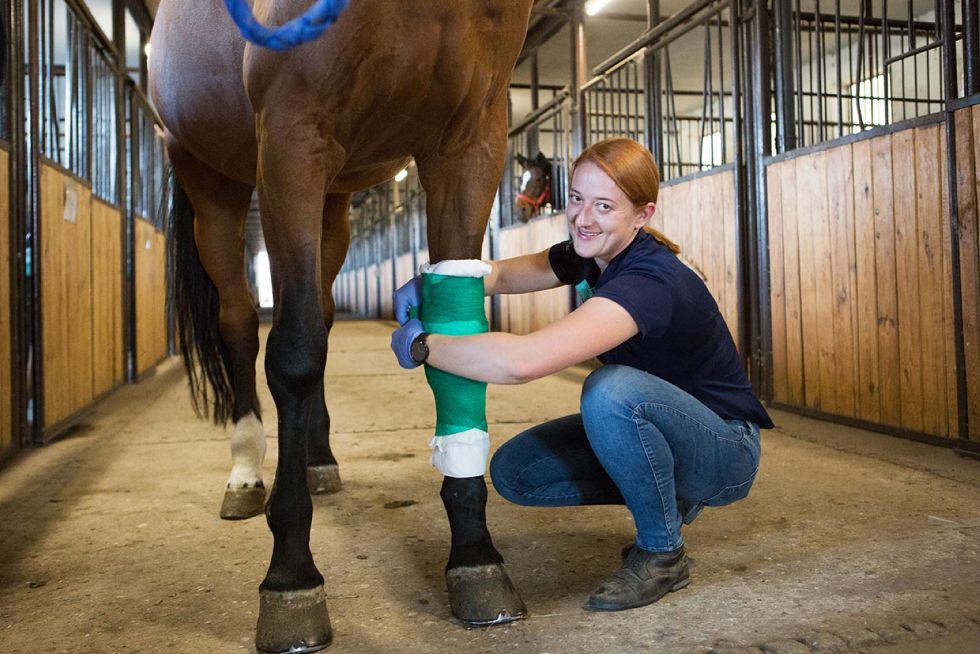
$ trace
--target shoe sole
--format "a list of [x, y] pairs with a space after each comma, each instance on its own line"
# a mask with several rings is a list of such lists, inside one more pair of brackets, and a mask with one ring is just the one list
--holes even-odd
[[690, 578], [688, 577], [679, 581], [662, 594], [652, 599], [630, 604], [624, 605], [595, 602], [590, 599], [583, 607], [586, 611], [609, 612], [637, 608], [657, 602], [669, 593], [680, 590], [688, 586], [690, 582]]

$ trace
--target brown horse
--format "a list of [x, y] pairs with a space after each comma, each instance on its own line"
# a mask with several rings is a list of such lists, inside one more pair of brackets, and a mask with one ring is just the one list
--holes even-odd
[[[312, 507], [308, 486], [334, 491], [340, 484], [328, 439], [329, 419], [322, 391], [328, 336], [335, 312], [330, 289], [349, 246], [348, 209], [352, 193], [387, 180], [414, 157], [427, 197], [428, 236], [431, 260], [479, 258], [483, 235], [505, 159], [507, 87], [526, 30], [532, 0], [486, 0], [469, 4], [454, 0], [353, 0], [323, 37], [282, 54], [245, 43], [219, 0], [162, 0], [152, 35], [151, 94], [166, 127], [166, 140], [176, 179], [174, 201], [175, 289], [185, 360], [203, 368], [203, 376], [189, 366], [197, 405], [235, 423], [233, 459], [231, 515], [262, 495], [258, 466], [265, 449], [255, 391], [258, 319], [244, 277], [243, 226], [253, 189], [257, 191], [274, 284], [275, 312], [264, 365], [278, 413], [279, 455], [275, 483], [264, 511], [275, 541], [269, 570], [261, 586], [256, 645], [260, 651], [314, 651], [328, 645], [331, 635], [321, 577], [309, 548]], [[520, 617], [527, 611], [505, 573], [485, 521], [486, 485], [483, 477], [444, 479], [441, 493], [453, 533], [447, 571], [453, 613], [466, 623], [483, 624]], [[254, 0], [254, 15], [266, 25], [280, 25], [304, 12], [311, 0]]]

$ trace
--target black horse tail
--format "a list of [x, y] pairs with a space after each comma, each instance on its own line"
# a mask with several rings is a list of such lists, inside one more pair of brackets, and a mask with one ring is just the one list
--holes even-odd
[[169, 252], [173, 274], [172, 299], [180, 352], [183, 359], [189, 382], [193, 407], [197, 415], [204, 418], [211, 416], [215, 424], [224, 425], [232, 417], [233, 397], [229, 374], [228, 354], [220, 335], [219, 322], [219, 301], [217, 289], [205, 270], [201, 261], [194, 234], [194, 213], [192, 205], [175, 172], [171, 169], [171, 182], [170, 243]]

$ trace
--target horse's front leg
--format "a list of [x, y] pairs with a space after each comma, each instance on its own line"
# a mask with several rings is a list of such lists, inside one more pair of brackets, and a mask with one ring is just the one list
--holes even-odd
[[[328, 194], [324, 203], [322, 225], [321, 258], [321, 302], [323, 309], [324, 322], [328, 335], [334, 321], [335, 307], [332, 291], [332, 285], [344, 262], [350, 239], [350, 231], [347, 217], [351, 194]], [[316, 409], [312, 419], [314, 424], [309, 434], [307, 475], [310, 492], [316, 494], [326, 494], [341, 491], [342, 485], [338, 463], [330, 447], [330, 416], [325, 400]], [[321, 379], [321, 387], [318, 392], [319, 398], [324, 396]]]
[[332, 638], [324, 595], [323, 579], [314, 562], [309, 545], [312, 503], [307, 484], [307, 443], [316, 427], [314, 416], [323, 408], [323, 377], [326, 359], [327, 332], [321, 302], [320, 250], [322, 226], [323, 190], [342, 158], [323, 138], [312, 119], [296, 114], [286, 102], [265, 110], [259, 116], [259, 164], [258, 187], [263, 227], [270, 258], [274, 288], [274, 319], [267, 343], [265, 363], [268, 383], [278, 411], [278, 461], [275, 481], [265, 511], [275, 541], [268, 572], [260, 587], [260, 608], [256, 638], [257, 649], [263, 652], [314, 651], [326, 646]]
[[[486, 522], [487, 487], [484, 476], [489, 443], [484, 416], [482, 425], [455, 435], [441, 436], [437, 426], [433, 462], [445, 474], [441, 494], [451, 527], [451, 549], [445, 573], [453, 615], [468, 624], [483, 625], [511, 621], [525, 617], [527, 609], [503, 568], [503, 559], [494, 546]], [[469, 132], [480, 134], [480, 140], [462, 148], [418, 159], [420, 177], [427, 194], [428, 234], [431, 263], [455, 259], [479, 259], [486, 227], [497, 183], [502, 174], [506, 141], [504, 104], [500, 102], [493, 124]], [[477, 315], [458, 316], [469, 323], [485, 321], [482, 307], [483, 285], [465, 283], [465, 293], [475, 294], [464, 303], [478, 306]], [[438, 407], [440, 393], [455, 384], [470, 384], [468, 380], [443, 381], [433, 387]], [[422, 292], [443, 292], [436, 289], [450, 285], [441, 282]], [[458, 298], [440, 298], [442, 305], [453, 305]], [[426, 301], [422, 301], [423, 324], [426, 320]], [[473, 441], [484, 438], [487, 442], [480, 444]], [[477, 396], [486, 392], [484, 387]]]

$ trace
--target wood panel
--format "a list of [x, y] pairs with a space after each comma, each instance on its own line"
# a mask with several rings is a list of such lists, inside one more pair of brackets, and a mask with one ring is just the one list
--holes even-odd
[[959, 244], [965, 364], [967, 372], [967, 408], [970, 439], [980, 440], [980, 381], [976, 372], [980, 367], [980, 241], [980, 163], [980, 105], [956, 113], [955, 120], [956, 163], [957, 167], [958, 237]]
[[801, 226], [797, 212], [796, 173], [796, 162], [790, 161], [780, 165], [781, 174], [773, 179], [782, 183], [779, 195], [781, 199], [783, 239], [785, 311], [786, 319], [786, 343], [787, 399], [790, 404], [801, 406], [805, 403], [805, 391], [806, 377], [803, 344], [803, 318], [801, 298], [802, 287], [801, 278], [800, 243], [799, 231]]
[[92, 204], [92, 281], [93, 341], [93, 392], [96, 396], [108, 390], [124, 379], [124, 348], [122, 302], [122, 216], [119, 210], [93, 198]]
[[854, 219], [856, 302], [857, 370], [857, 417], [876, 423], [880, 417], [877, 322], [877, 289], [876, 280], [874, 184], [871, 145], [867, 140], [855, 143], [852, 149], [852, 166], [854, 178]]
[[768, 227], [771, 303], [771, 314], [773, 385], [773, 397], [778, 402], [789, 403], [789, 390], [787, 348], [787, 316], [784, 278], [786, 262], [784, 253], [783, 236], [782, 200], [781, 189], [783, 185], [782, 175], [788, 166], [773, 166], [767, 171], [770, 178], [767, 185]]
[[[820, 375], [820, 355], [818, 338], [819, 328], [816, 273], [817, 263], [816, 258], [817, 246], [814, 242], [813, 207], [810, 195], [816, 195], [819, 191], [815, 190], [812, 194], [803, 193], [798, 188], [794, 193], [798, 226], [800, 283], [801, 326], [803, 349], [804, 402], [807, 407], [820, 409], [822, 405]], [[796, 180], [813, 180], [817, 176], [815, 157], [802, 157], [795, 160]]]
[[922, 400], [922, 430], [931, 434], [948, 433], [946, 386], [945, 335], [943, 281], [943, 223], [940, 172], [940, 127], [936, 125], [915, 130], [916, 199], [918, 274], [921, 291], [919, 305], [921, 342]]
[[834, 364], [831, 368], [831, 382], [835, 390], [835, 405], [837, 414], [856, 418], [857, 355], [858, 351], [854, 305], [856, 281], [853, 276], [855, 269], [853, 161], [851, 147], [842, 147], [829, 151], [827, 157], [827, 194], [830, 225], [830, 245], [832, 290], [829, 299], [832, 306]]
[[137, 374], [142, 373], [159, 363], [167, 354], [166, 295], [167, 291], [166, 278], [166, 244], [164, 235], [156, 230], [152, 223], [137, 218], [134, 222], [135, 254], [135, 297], [136, 322]]
[[40, 242], [43, 375], [44, 391], [44, 426], [50, 426], [66, 418], [86, 405], [93, 398], [92, 355], [92, 292], [91, 209], [90, 190], [53, 167], [41, 165], [41, 227]]
[[14, 444], [11, 394], [12, 390], [12, 356], [10, 344], [11, 334], [11, 311], [9, 241], [10, 212], [9, 181], [9, 153], [5, 150], [0, 150], [0, 452], [5, 451]]
[[880, 423], [899, 427], [901, 394], [898, 325], [898, 309], [895, 237], [895, 223], [893, 193], [894, 184], [892, 164], [891, 137], [882, 137], [871, 141], [873, 181], [876, 273], [880, 405]]
[[[541, 328], [561, 318], [571, 310], [568, 287], [554, 289], [526, 294], [500, 296], [500, 330], [516, 334], [526, 334]], [[562, 213], [535, 220], [529, 223], [501, 230], [499, 237], [499, 257], [503, 259], [542, 251], [569, 237], [566, 217]]]
[[[943, 185], [944, 128], [934, 124], [860, 141], [772, 164], [768, 167], [774, 391], [777, 401], [938, 436], [956, 436], [955, 332], [952, 317], [952, 284], [950, 216]], [[800, 329], [796, 331], [792, 310], [799, 297]], [[795, 372], [797, 352], [802, 352], [802, 375]], [[802, 382], [802, 398], [793, 399], [793, 386]], [[799, 332], [799, 347], [793, 342]]]
[[915, 430], [921, 430], [923, 425], [922, 364], [921, 346], [922, 338], [919, 304], [919, 294], [916, 209], [915, 136], [913, 129], [893, 134], [892, 141], [897, 281], [900, 364], [901, 416], [901, 426]]

